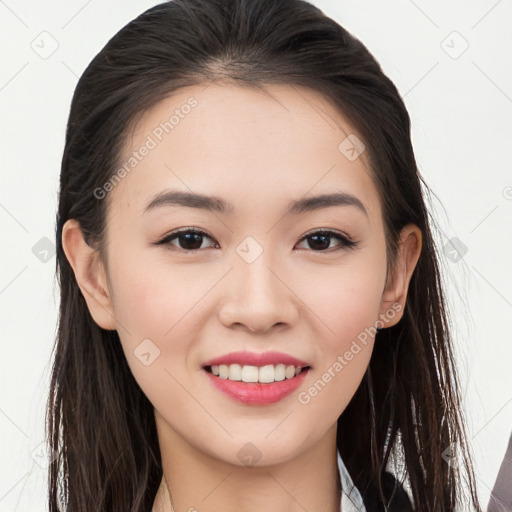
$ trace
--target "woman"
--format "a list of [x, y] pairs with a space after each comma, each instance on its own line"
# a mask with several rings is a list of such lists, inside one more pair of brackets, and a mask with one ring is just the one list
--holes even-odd
[[[437, 255], [410, 138], [410, 120], [399, 93], [364, 46], [316, 7], [301, 0], [183, 0], [156, 5], [123, 28], [92, 61], [79, 81], [72, 101], [62, 165], [57, 223], [57, 269], [61, 291], [60, 319], [48, 408], [48, 443], [59, 455], [50, 467], [50, 511], [278, 511], [426, 511], [480, 510], [467, 445]], [[463, 474], [469, 484], [469, 498], [460, 487]]]

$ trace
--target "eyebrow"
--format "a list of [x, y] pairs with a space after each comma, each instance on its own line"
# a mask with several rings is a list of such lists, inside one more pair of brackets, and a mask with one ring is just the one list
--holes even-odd
[[[197, 193], [169, 190], [171, 191], [164, 191], [154, 196], [146, 205], [143, 214], [158, 207], [177, 206], [200, 209], [228, 215], [232, 214], [234, 210], [233, 206], [220, 198]], [[290, 203], [285, 215], [296, 215], [320, 209], [336, 206], [354, 206], [360, 210], [367, 216], [369, 216], [363, 204], [357, 197], [345, 192], [335, 192], [299, 199]]]

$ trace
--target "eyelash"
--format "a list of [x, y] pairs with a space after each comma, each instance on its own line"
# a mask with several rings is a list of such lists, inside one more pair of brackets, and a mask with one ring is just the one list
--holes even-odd
[[[357, 246], [359, 242], [353, 240], [349, 237], [342, 234], [336, 231], [325, 229], [327, 230], [318, 230], [308, 233], [301, 238], [299, 242], [301, 242], [315, 235], [322, 235], [337, 239], [341, 242], [337, 248], [324, 250], [312, 250], [312, 252], [319, 253], [332, 252], [344, 249], [353, 249]], [[179, 248], [175, 248], [169, 243], [178, 237], [182, 234], [193, 233], [205, 237], [212, 238], [205, 231], [195, 228], [183, 228], [172, 232], [153, 244], [157, 246], [164, 245], [168, 246], [172, 250], [176, 250], [185, 253], [191, 253], [200, 251], [201, 249], [188, 250]]]

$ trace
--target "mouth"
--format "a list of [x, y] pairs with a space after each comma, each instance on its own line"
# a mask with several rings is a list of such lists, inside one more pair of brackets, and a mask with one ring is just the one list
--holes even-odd
[[235, 364], [222, 365], [207, 365], [202, 368], [207, 379], [213, 387], [229, 398], [244, 405], [257, 406], [267, 406], [280, 401], [293, 394], [302, 384], [309, 373], [311, 367], [279, 364], [275, 365], [256, 366]]
[[280, 364], [259, 366], [234, 364], [223, 364], [219, 365], [207, 365], [202, 368], [210, 374], [221, 379], [250, 384], [270, 384], [289, 380], [293, 379], [302, 373], [306, 373], [310, 370], [310, 366], [300, 366]]

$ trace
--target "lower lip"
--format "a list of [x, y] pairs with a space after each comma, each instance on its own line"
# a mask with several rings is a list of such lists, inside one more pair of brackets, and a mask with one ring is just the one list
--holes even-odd
[[203, 369], [213, 386], [231, 398], [241, 403], [255, 405], [264, 405], [278, 402], [295, 391], [300, 386], [309, 370], [309, 367], [291, 379], [287, 379], [272, 383], [246, 383], [242, 381], [234, 381], [216, 376], [204, 369]]

